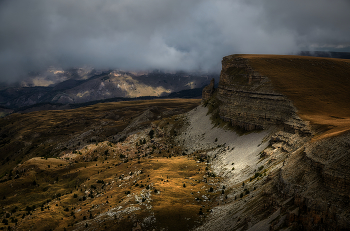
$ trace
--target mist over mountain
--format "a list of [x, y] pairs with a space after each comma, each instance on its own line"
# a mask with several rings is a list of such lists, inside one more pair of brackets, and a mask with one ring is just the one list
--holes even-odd
[[298, 53], [298, 55], [305, 56], [323, 57], [330, 58], [350, 59], [350, 52], [338, 52], [320, 51], [302, 51]]
[[[213, 78], [219, 79], [219, 74], [176, 72], [168, 73], [157, 70], [149, 72], [129, 72], [114, 70], [96, 70], [92, 68], [78, 68], [65, 70], [51, 67], [47, 71], [40, 73], [30, 73], [33, 75], [23, 81], [0, 89], [0, 106], [9, 109], [15, 109], [40, 104], [40, 110], [45, 109], [64, 109], [71, 108], [63, 105], [74, 105], [100, 101], [116, 101], [127, 100], [131, 98], [150, 97], [187, 97], [192, 98], [201, 96], [201, 89]], [[44, 103], [57, 104], [53, 107], [42, 107]], [[190, 91], [194, 89], [200, 89], [197, 91]], [[190, 90], [181, 93], [182, 90]], [[180, 93], [174, 94], [176, 92]]]
[[294, 1], [284, 1], [270, 0], [256, 1], [196, 0], [190, 1], [150, 0], [144, 1], [138, 0], [72, 1], [35, 0], [30, 2], [23, 0], [13, 1], [5, 0], [0, 2], [0, 82], [12, 82], [26, 78], [28, 72], [42, 72], [50, 66], [62, 67], [64, 69], [88, 65], [98, 69], [149, 70], [158, 69], [175, 71], [179, 70], [190, 71], [220, 71], [220, 61], [222, 57], [233, 53], [286, 54], [303, 50], [326, 50], [349, 51], [350, 44], [349, 40], [350, 34], [348, 28], [350, 3], [346, 0], [340, 0], [335, 3], [326, 0]]
[[259, 0], [100, 0], [0, 0], [0, 230], [169, 230], [224, 231], [287, 230], [291, 231], [350, 230], [350, 30], [350, 0], [344, 0]]

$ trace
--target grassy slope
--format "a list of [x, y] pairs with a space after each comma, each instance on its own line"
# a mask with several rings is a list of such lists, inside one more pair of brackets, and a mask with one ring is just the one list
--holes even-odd
[[[125, 102], [103, 103], [81, 108], [69, 110], [45, 111], [34, 112], [23, 114], [16, 113], [0, 119], [0, 178], [17, 164], [32, 157], [37, 156], [54, 157], [66, 149], [73, 150], [96, 141], [103, 141], [108, 140], [116, 143], [111, 137], [122, 131], [136, 117], [140, 115], [149, 108], [154, 107], [155, 119], [159, 116], [164, 117], [168, 111], [171, 115], [184, 113], [200, 104], [200, 99], [164, 99], [160, 100], [130, 101]], [[142, 126], [147, 126], [152, 122], [150, 121]]]
[[350, 60], [296, 56], [271, 55], [240, 55], [241, 57], [248, 58], [251, 66], [261, 74], [269, 77], [272, 81], [275, 88], [292, 100], [302, 118], [309, 121], [313, 124], [327, 126], [329, 130], [321, 135], [319, 138], [338, 134], [350, 129]]
[[[20, 230], [74, 230], [84, 230], [87, 223], [89, 228], [115, 230], [131, 230], [134, 225], [145, 223], [147, 229], [187, 230], [198, 225], [204, 217], [198, 213], [209, 214], [208, 210], [216, 203], [215, 199], [222, 191], [213, 184], [221, 179], [214, 177], [208, 177], [205, 163], [197, 162], [198, 158], [195, 154], [182, 157], [183, 149], [174, 142], [174, 137], [184, 123], [181, 116], [171, 114], [159, 120], [159, 115], [172, 109], [187, 111], [199, 104], [200, 100], [156, 100], [102, 104], [80, 109], [63, 111], [46, 111], [24, 114], [15, 114], [2, 120], [4, 127], [11, 126], [15, 128], [9, 136], [13, 139], [22, 139], [30, 145], [45, 141], [44, 137], [39, 140], [32, 138], [33, 134], [40, 134], [49, 139], [54, 139], [58, 142], [65, 142], [64, 137], [75, 132], [83, 133], [86, 120], [104, 120], [106, 111], [112, 110], [120, 116], [114, 121], [124, 127], [131, 121], [125, 119], [137, 115], [151, 106], [157, 106], [158, 114], [152, 124], [156, 136], [151, 142], [148, 132], [149, 128], [142, 132], [129, 136], [124, 142], [112, 143], [107, 141], [95, 142], [69, 150], [57, 151], [57, 158], [50, 158], [50, 153], [44, 157], [34, 157], [47, 152], [41, 152], [36, 146], [23, 154], [21, 164], [17, 165], [12, 160], [3, 164], [1, 170], [12, 169], [12, 178], [7, 175], [0, 179], [8, 179], [0, 183], [0, 218], [8, 220], [9, 224], [0, 223], [0, 228], [16, 227]], [[136, 201], [135, 195], [141, 196], [142, 192], [151, 194], [141, 202]], [[148, 224], [142, 221], [147, 217], [155, 217], [156, 222]], [[60, 121], [61, 127], [52, 134], [47, 132], [52, 130]], [[130, 213], [124, 210], [133, 207], [140, 209]], [[204, 201], [202, 195], [209, 197], [210, 201]], [[145, 144], [140, 145], [140, 140], [145, 138]], [[208, 178], [208, 183], [203, 181], [203, 177]], [[214, 192], [210, 192], [210, 187], [214, 187]], [[9, 142], [6, 146], [16, 144]], [[103, 183], [97, 181], [103, 179]], [[161, 193], [155, 193], [155, 189]], [[147, 184], [150, 188], [146, 189]]]
[[[124, 208], [131, 206], [139, 207], [143, 210], [136, 212], [139, 220], [151, 215], [153, 211], [158, 222], [154, 227], [173, 227], [169, 230], [176, 230], [195, 226], [194, 221], [199, 219], [198, 213], [201, 206], [209, 206], [209, 204], [195, 200], [191, 192], [199, 192], [198, 197], [207, 193], [209, 186], [202, 181], [205, 167], [204, 163], [198, 163], [192, 158], [181, 157], [164, 158], [165, 151], [161, 154], [153, 157], [129, 158], [128, 163], [123, 163], [123, 159], [119, 158], [119, 153], [131, 154], [148, 146], [149, 144], [135, 148], [134, 144], [123, 146], [119, 144], [109, 144], [105, 142], [97, 145], [91, 145], [81, 150], [82, 155], [71, 155], [71, 160], [48, 158], [32, 158], [17, 168], [21, 173], [20, 178], [2, 183], [0, 192], [2, 209], [8, 213], [16, 207], [17, 211], [12, 212], [10, 217], [18, 220], [18, 228], [23, 229], [47, 230], [55, 227], [62, 231], [65, 226], [70, 230], [69, 226], [80, 222], [87, 223], [91, 226], [96, 226], [96, 221], [92, 222], [90, 218], [90, 212], [93, 219], [113, 208], [120, 206]], [[137, 203], [133, 196], [128, 196], [125, 192], [129, 191], [133, 194], [140, 195], [141, 191], [145, 189], [147, 185], [150, 185], [151, 200], [141, 204]], [[133, 222], [121, 219], [121, 223], [117, 225], [107, 219], [103, 225], [115, 229], [132, 227]], [[81, 159], [95, 152], [99, 157], [97, 161], [81, 162]], [[29, 214], [25, 212], [25, 207], [35, 205], [36, 209]], [[147, 211], [145, 204], [149, 204], [153, 207], [152, 211]], [[142, 169], [142, 173], [133, 174], [129, 180], [130, 172], [136, 172]], [[95, 198], [90, 198], [86, 196], [92, 192]], [[109, 153], [105, 158], [104, 151], [109, 149]], [[85, 195], [87, 199], [83, 201], [79, 200]], [[153, 193], [156, 188], [161, 194]], [[96, 183], [102, 179], [105, 183]], [[97, 186], [92, 190], [91, 185]], [[187, 222], [185, 218], [192, 218]], [[73, 198], [75, 193], [78, 198]], [[46, 200], [52, 200], [48, 204]], [[80, 225], [74, 225], [75, 229]], [[85, 222], [84, 216], [88, 218]], [[32, 185], [35, 179], [36, 184]], [[22, 215], [26, 214], [23, 220]], [[120, 178], [124, 173], [124, 178]], [[182, 187], [185, 182], [186, 187]], [[22, 173], [23, 168], [26, 172]], [[56, 198], [58, 194], [62, 195]]]

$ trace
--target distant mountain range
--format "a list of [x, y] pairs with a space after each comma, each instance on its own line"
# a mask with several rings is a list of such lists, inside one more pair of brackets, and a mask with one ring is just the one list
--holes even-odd
[[50, 109], [69, 109], [101, 102], [106, 102], [141, 99], [162, 98], [192, 98], [201, 97], [201, 91], [203, 87], [209, 83], [212, 78], [218, 79], [220, 75], [210, 74], [189, 73], [183, 72], [167, 73], [159, 71], [145, 72], [128, 72], [113, 70], [97, 71], [93, 69], [84, 70], [83, 68], [66, 70], [51, 69], [44, 73], [36, 73], [24, 81], [18, 86], [3, 87], [0, 91], [0, 107], [7, 111], [12, 110], [16, 112], [23, 112]]
[[350, 59], [350, 52], [337, 52], [319, 51], [301, 51], [296, 55], [307, 56], [321, 57], [332, 58], [349, 59]]

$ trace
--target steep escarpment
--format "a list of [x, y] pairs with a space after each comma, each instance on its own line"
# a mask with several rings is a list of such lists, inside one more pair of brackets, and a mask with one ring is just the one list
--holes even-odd
[[219, 108], [219, 115], [223, 120], [230, 121], [233, 125], [241, 127], [246, 130], [263, 129], [277, 125], [288, 131], [309, 134], [311, 133], [307, 123], [301, 120], [297, 114], [297, 111], [292, 102], [284, 95], [278, 92], [274, 89], [272, 81], [267, 77], [260, 74], [251, 67], [248, 59], [234, 56], [228, 56], [223, 59], [222, 64], [222, 70], [219, 85], [217, 91], [217, 99], [222, 102]]
[[224, 206], [218, 206], [209, 221], [198, 230], [277, 230], [281, 229], [294, 230], [350, 230], [350, 184], [349, 179], [350, 163], [348, 159], [350, 147], [350, 103], [350, 62], [346, 60], [290, 56], [262, 55], [232, 55], [223, 58], [221, 75], [218, 87], [208, 97], [210, 86], [203, 94], [203, 104], [208, 106], [215, 126], [218, 117], [236, 127], [255, 132], [244, 135], [252, 144], [256, 141], [250, 134], [268, 132], [267, 136], [259, 142], [265, 147], [259, 154], [259, 159], [254, 162], [252, 158], [246, 167], [238, 170], [247, 173], [245, 181], [241, 174], [234, 173], [236, 164], [241, 164], [240, 155], [245, 155], [244, 151], [233, 157], [231, 147], [236, 148], [239, 144], [232, 141], [224, 151], [214, 153], [213, 165], [224, 157], [233, 162], [231, 173], [223, 173], [231, 177], [225, 182], [235, 182], [228, 197], [235, 199]]
[[310, 134], [310, 128], [307, 121], [314, 125], [330, 130], [323, 135], [335, 135], [350, 129], [350, 94], [348, 90], [350, 86], [350, 61], [346, 60], [296, 56], [258, 55], [232, 55], [222, 58], [222, 69], [216, 97], [220, 102], [219, 114], [222, 119], [229, 121], [234, 125], [239, 126], [247, 130], [264, 129], [272, 125], [278, 125], [288, 132]]

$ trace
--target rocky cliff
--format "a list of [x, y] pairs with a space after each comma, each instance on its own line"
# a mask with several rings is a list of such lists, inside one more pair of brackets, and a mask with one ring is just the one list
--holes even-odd
[[[242, 225], [244, 230], [278, 230], [284, 228], [299, 230], [350, 230], [350, 214], [349, 161], [350, 113], [347, 106], [350, 101], [350, 94], [342, 88], [350, 88], [350, 63], [344, 60], [300, 57], [296, 56], [240, 55], [233, 55], [222, 58], [222, 69], [218, 88], [213, 91], [209, 85], [203, 93], [203, 103], [210, 106], [215, 113], [223, 120], [248, 131], [257, 130], [270, 130], [269, 144], [261, 153], [259, 163], [263, 163], [270, 173], [261, 185], [262, 189], [251, 198], [241, 202], [246, 209], [246, 214], [242, 213], [233, 217], [245, 217], [243, 224], [239, 219], [230, 223], [231, 229], [235, 230]], [[231, 209], [226, 214], [231, 217], [234, 209], [238, 209], [239, 202], [234, 202]], [[213, 220], [211, 226], [218, 230], [223, 227], [223, 223], [219, 224]], [[250, 188], [256, 184], [248, 183]], [[250, 177], [249, 183], [256, 178]], [[255, 201], [264, 201], [263, 205]], [[226, 217], [222, 213], [219, 217]]]
[[213, 78], [208, 86], [204, 87], [204, 89], [202, 91], [202, 101], [204, 102], [208, 100], [212, 95], [213, 94], [215, 89], [214, 90], [215, 83], [215, 79]]
[[222, 62], [222, 69], [219, 84], [217, 91], [217, 99], [222, 102], [219, 107], [219, 115], [223, 120], [230, 121], [233, 125], [241, 127], [246, 130], [265, 129], [272, 125], [277, 125], [283, 127], [283, 129], [293, 133], [298, 132], [305, 134], [311, 134], [308, 124], [299, 118], [297, 111], [292, 102], [284, 95], [275, 90], [271, 81], [268, 77], [262, 75], [251, 67], [248, 59], [235, 56], [226, 56]]

